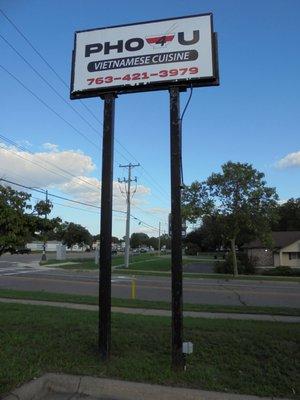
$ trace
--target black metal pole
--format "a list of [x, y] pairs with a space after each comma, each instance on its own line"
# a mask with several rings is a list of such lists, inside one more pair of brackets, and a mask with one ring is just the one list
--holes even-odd
[[99, 286], [99, 347], [101, 358], [106, 361], [110, 356], [111, 336], [111, 248], [112, 226], [112, 218], [113, 164], [114, 132], [115, 94], [108, 94], [104, 96], [104, 115], [103, 136], [102, 159], [102, 174], [101, 197], [101, 229], [100, 233]]
[[169, 91], [170, 93], [170, 132], [171, 154], [171, 229], [172, 235], [171, 239], [172, 287], [172, 366], [174, 370], [182, 370], [184, 367], [184, 359], [182, 351], [183, 337], [182, 291], [182, 236], [181, 197], [181, 133], [179, 91], [179, 87], [171, 87]]

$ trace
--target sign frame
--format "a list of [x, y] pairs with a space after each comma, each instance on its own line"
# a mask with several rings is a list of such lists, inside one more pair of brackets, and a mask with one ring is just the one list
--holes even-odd
[[[172, 86], [177, 86], [181, 92], [190, 87], [195, 87], [218, 86], [219, 82], [218, 54], [217, 33], [214, 32], [213, 15], [210, 11], [209, 13], [197, 14], [177, 17], [146, 21], [134, 23], [110, 26], [85, 30], [75, 31], [74, 38], [74, 48], [72, 52], [71, 82], [70, 99], [76, 99], [96, 97], [101, 97], [108, 93], [114, 93], [117, 95], [131, 93], [154, 91], [163, 90], [167, 90]], [[77, 34], [85, 32], [89, 32], [117, 28], [140, 25], [159, 22], [163, 22], [171, 20], [176, 20], [199, 17], [203, 17], [204, 16], [209, 16], [210, 18], [212, 53], [212, 65], [213, 77], [190, 78], [182, 81], [175, 80], [177, 79], [158, 82], [143, 83], [139, 85], [131, 86], [125, 84], [111, 87], [101, 88], [92, 88], [74, 92], [74, 84]]]

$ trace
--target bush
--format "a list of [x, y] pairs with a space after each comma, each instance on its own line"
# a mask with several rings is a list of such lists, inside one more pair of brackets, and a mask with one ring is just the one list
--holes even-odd
[[197, 254], [200, 250], [199, 246], [197, 244], [189, 242], [189, 243], [186, 244], [185, 249], [185, 255], [187, 255], [196, 256]]
[[300, 271], [287, 266], [279, 266], [281, 267], [271, 268], [273, 269], [264, 270], [262, 273], [262, 275], [273, 276], [300, 276]]
[[[237, 261], [238, 273], [241, 274], [254, 274], [255, 272], [255, 266], [256, 260], [254, 257], [250, 257], [245, 253], [237, 253]], [[216, 262], [214, 265], [214, 272], [218, 273], [229, 274], [233, 274], [233, 256], [232, 252], [231, 252], [227, 254], [224, 262]]]

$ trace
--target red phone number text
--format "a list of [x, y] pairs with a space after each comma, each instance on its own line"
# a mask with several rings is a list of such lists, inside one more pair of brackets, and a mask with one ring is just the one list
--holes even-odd
[[123, 76], [117, 77], [109, 76], [93, 78], [87, 78], [88, 85], [97, 84], [95, 85], [100, 85], [104, 83], [111, 83], [118, 80], [128, 81], [143, 80], [149, 79], [149, 78], [154, 76], [163, 78], [168, 77], [173, 77], [185, 75], [192, 75], [198, 73], [198, 67], [192, 67], [188, 68], [183, 68], [166, 70], [162, 70], [156, 73], [151, 73], [145, 72], [139, 73], [127, 74]]

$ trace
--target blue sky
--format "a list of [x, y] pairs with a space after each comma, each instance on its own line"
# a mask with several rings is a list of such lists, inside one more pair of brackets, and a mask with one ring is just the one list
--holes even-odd
[[[203, 180], [213, 172], [219, 171], [221, 164], [229, 160], [252, 163], [254, 167], [265, 173], [268, 185], [276, 187], [281, 200], [299, 196], [300, 168], [299, 112], [300, 30], [299, 20], [300, 4], [299, 0], [227, 1], [193, 1], [117, 1], [111, 2], [75, 0], [58, 1], [0, 0], [0, 7], [32, 43], [67, 84], [69, 85], [74, 31], [106, 26], [209, 12], [214, 13], [214, 27], [219, 39], [220, 87], [196, 88], [184, 119], [183, 132], [183, 159], [185, 184], [190, 184], [194, 179]], [[103, 105], [100, 99], [94, 98], [81, 101], [100, 119], [96, 121], [79, 101], [69, 101], [69, 89], [64, 86], [5, 18], [0, 13], [0, 34], [21, 53], [60, 94], [73, 107], [94, 126], [94, 130], [78, 117], [16, 54], [0, 37], [1, 64], [65, 119], [90, 139], [83, 138], [35, 98], [0, 67], [1, 88], [0, 97], [0, 134], [23, 146], [23, 150], [11, 147], [7, 142], [0, 140], [0, 166], [4, 177], [26, 185], [47, 188], [51, 192], [82, 201], [97, 202], [98, 194], [96, 187], [100, 176], [102, 119]], [[139, 161], [143, 167], [133, 170], [139, 185], [131, 213], [155, 228], [161, 220], [165, 229], [170, 204], [169, 115], [168, 92], [161, 92], [121, 95], [116, 102], [115, 151], [115, 180], [125, 174], [117, 164]], [[55, 204], [53, 214], [82, 224], [96, 234], [99, 229], [99, 219], [96, 210], [83, 211]], [[125, 224], [122, 214], [114, 214], [114, 235], [124, 236]], [[55, 170], [54, 164], [81, 178], [57, 177], [38, 165]], [[117, 184], [115, 184], [115, 209], [124, 210], [125, 204]], [[145, 231], [152, 236], [156, 233], [132, 220], [132, 231]], [[189, 94], [181, 94], [181, 103], [183, 108]], [[24, 157], [36, 163], [25, 162]], [[34, 154], [25, 153], [27, 148]]]

